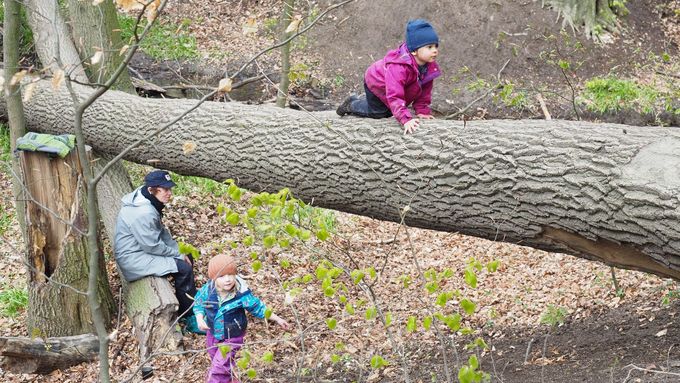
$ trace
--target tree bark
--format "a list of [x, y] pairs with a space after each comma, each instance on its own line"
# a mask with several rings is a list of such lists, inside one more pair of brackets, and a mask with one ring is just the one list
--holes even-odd
[[[336, 117], [331, 111], [311, 114], [268, 106], [208, 102], [165, 133], [159, 134], [128, 155], [129, 160], [142, 163], [154, 160], [159, 167], [218, 180], [232, 178], [248, 190], [276, 190], [288, 186], [296, 196], [316, 205], [385, 220], [399, 221], [406, 206], [405, 222], [412, 226], [456, 232], [599, 260], [615, 266], [646, 271], [678, 279], [680, 275], [680, 202], [676, 196], [680, 190], [680, 132], [674, 129], [559, 121], [470, 121], [466, 124], [450, 121], [425, 121], [416, 134], [403, 137], [400, 126], [392, 119], [378, 120]], [[146, 134], [179, 115], [196, 101], [144, 99], [119, 92], [108, 92], [87, 111], [84, 128], [88, 143], [105, 152], [118, 153]], [[28, 126], [35, 130], [56, 133], [71, 125], [68, 96], [42, 83], [29, 103], [25, 103]], [[196, 150], [185, 155], [182, 144], [190, 140], [197, 144]]]
[[[113, 1], [105, 1], [93, 6], [91, 2], [76, 0], [67, 0], [69, 16], [73, 40], [79, 53], [80, 58], [87, 61], [99, 50], [103, 51], [104, 56], [99, 63], [89, 65], [87, 70], [91, 83], [102, 84], [108, 80], [123, 60], [124, 56], [119, 53], [124, 44], [121, 39], [116, 9]], [[112, 89], [122, 90], [131, 93], [136, 93], [126, 69], [119, 77]]]
[[7, 371], [18, 374], [47, 374], [58, 369], [65, 369], [78, 364], [96, 360], [99, 347], [99, 343], [96, 336], [92, 334], [84, 334], [82, 335], [59, 338], [50, 338], [46, 340], [39, 338], [12, 338], [0, 337], [0, 368]]
[[[27, 259], [29, 266], [29, 302], [27, 318], [29, 332], [44, 337], [68, 336], [94, 332], [90, 307], [85, 294], [88, 289], [88, 253], [86, 236], [87, 226], [86, 196], [78, 157], [74, 151], [63, 159], [49, 157], [46, 153], [32, 152], [19, 152], [28, 200], [26, 204], [28, 222], [27, 229]], [[115, 308], [114, 301], [109, 287], [104, 261], [100, 257], [97, 293], [105, 323], [110, 325], [110, 317]]]
[[60, 68], [59, 61], [63, 65], [62, 69], [73, 79], [82, 83], [87, 83], [88, 79], [75, 46], [70, 38], [68, 29], [58, 9], [57, 1], [26, 0], [26, 5], [29, 25], [34, 35], [35, 47], [37, 53], [44, 67], [49, 67], [53, 73]]
[[[7, 101], [7, 109], [6, 113], [10, 132], [10, 152], [14, 151], [16, 147], [16, 140], [26, 133], [24, 113], [19, 84], [12, 85], [11, 80], [18, 71], [19, 67], [20, 3], [15, 0], [8, 0], [4, 2], [3, 43], [4, 72], [6, 77], [2, 91]], [[21, 180], [16, 178], [21, 176], [19, 161], [12, 156], [11, 166], [14, 175], [12, 182], [16, 214], [24, 239], [26, 226], [24, 202], [22, 196]]]

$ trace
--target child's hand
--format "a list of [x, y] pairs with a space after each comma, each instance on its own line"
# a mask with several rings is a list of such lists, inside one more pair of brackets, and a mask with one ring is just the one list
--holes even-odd
[[281, 318], [278, 319], [277, 324], [285, 330], [287, 331], [291, 329], [291, 327], [289, 323], [283, 319]]
[[288, 322], [284, 320], [284, 319], [277, 315], [272, 313], [272, 314], [270, 317], [270, 319], [274, 321], [281, 327], [285, 330], [290, 330], [291, 327]]
[[417, 117], [421, 119], [434, 119], [434, 116], [427, 114], [417, 114]]
[[411, 119], [404, 124], [404, 135], [410, 134], [415, 132], [415, 129], [419, 126], [419, 122], [420, 123], [418, 119]]
[[197, 325], [200, 330], [204, 331], [208, 331], [209, 329], [209, 327], [202, 316], [196, 316]]

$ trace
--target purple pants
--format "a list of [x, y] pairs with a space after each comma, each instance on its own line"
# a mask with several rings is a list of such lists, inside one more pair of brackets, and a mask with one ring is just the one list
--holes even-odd
[[[207, 383], [237, 383], [236, 377], [232, 372], [234, 368], [236, 352], [243, 346], [244, 342], [245, 332], [242, 336], [226, 339], [221, 342], [215, 339], [211, 331], [207, 331], [206, 338], [206, 344], [211, 360], [211, 366], [207, 375]], [[219, 348], [219, 345], [226, 345], [231, 348], [224, 358]]]

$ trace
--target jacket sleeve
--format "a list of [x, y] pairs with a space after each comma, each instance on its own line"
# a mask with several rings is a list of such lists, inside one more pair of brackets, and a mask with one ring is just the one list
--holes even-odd
[[266, 309], [266, 305], [258, 298], [251, 293], [246, 295], [242, 299], [242, 304], [244, 308], [256, 317], [260, 318], [264, 318]]
[[208, 289], [209, 283], [204, 284], [197, 292], [194, 298], [194, 304], [192, 308], [194, 315], [201, 315], [204, 317], [206, 316], [205, 307], [204, 305], [208, 298]]
[[422, 86], [421, 94], [413, 103], [413, 107], [417, 114], [422, 114], [431, 115], [431, 110], [430, 106], [431, 102], [431, 97], [433, 86], [434, 81], [430, 81]]
[[407, 107], [405, 99], [405, 86], [408, 80], [408, 70], [405, 66], [396, 64], [391, 65], [387, 64], [385, 70], [385, 86], [388, 105], [394, 117], [403, 125], [412, 118], [411, 114]]
[[139, 216], [136, 220], [132, 221], [129, 226], [132, 234], [142, 250], [147, 253], [152, 255], [170, 257], [181, 257], [178, 246], [169, 246], [163, 239], [163, 232], [164, 228], [161, 224], [158, 218], [151, 214], [144, 214]]

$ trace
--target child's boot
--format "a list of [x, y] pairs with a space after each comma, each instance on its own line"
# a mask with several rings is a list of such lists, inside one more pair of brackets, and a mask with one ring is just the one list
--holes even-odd
[[342, 116], [347, 115], [352, 113], [351, 106], [352, 102], [358, 99], [359, 98], [355, 95], [350, 95], [352, 96], [347, 97], [340, 106], [336, 109], [336, 113], [340, 116]]

